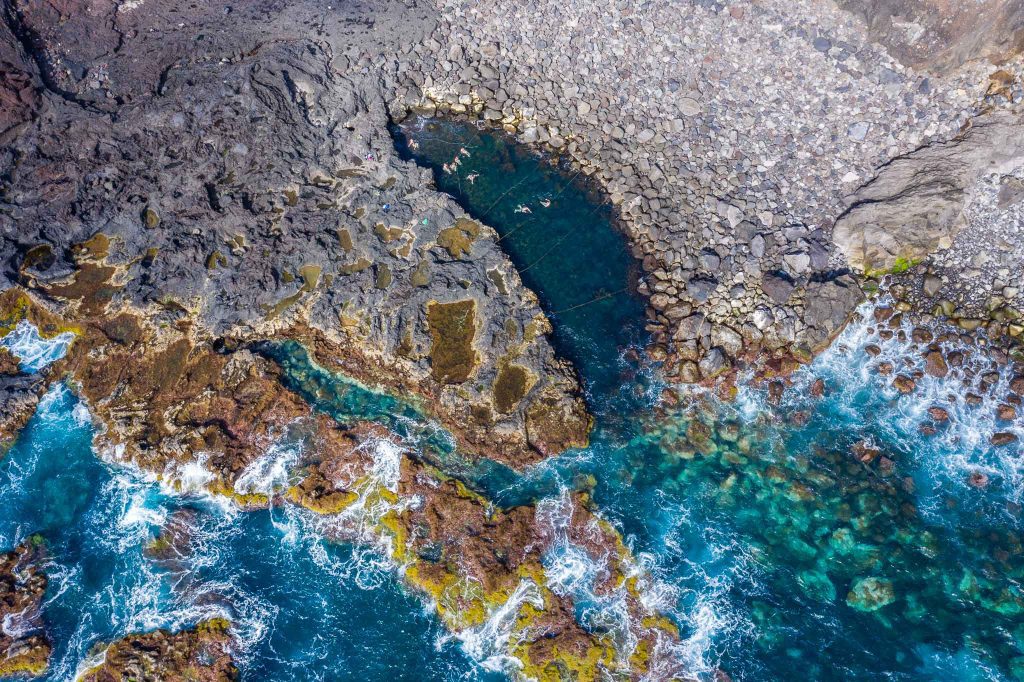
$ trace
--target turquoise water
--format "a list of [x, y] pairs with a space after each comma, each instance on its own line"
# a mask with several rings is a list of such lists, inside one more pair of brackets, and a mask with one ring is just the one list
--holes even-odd
[[[733, 680], [985, 680], [1024, 679], [1024, 549], [1021, 544], [1024, 461], [1019, 447], [993, 449], [986, 440], [995, 427], [1024, 435], [1021, 422], [995, 425], [991, 400], [975, 408], [946, 399], [965, 390], [957, 378], [921, 379], [916, 395], [899, 398], [872, 366], [907, 356], [906, 342], [882, 339], [869, 322], [854, 323], [830, 350], [796, 376], [781, 405], [770, 405], [764, 390], [743, 387], [735, 404], [724, 405], [699, 390], [683, 391], [679, 407], [662, 404], [657, 368], [640, 361], [642, 303], [629, 292], [635, 271], [608, 213], [587, 190], [544, 159], [464, 123], [413, 124], [397, 132], [417, 141], [421, 162], [437, 169], [438, 184], [497, 229], [511, 258], [554, 317], [559, 348], [581, 368], [597, 423], [591, 445], [521, 473], [469, 463], [421, 407], [372, 390], [315, 366], [301, 347], [284, 343], [259, 349], [282, 365], [289, 386], [343, 423], [367, 419], [383, 424], [421, 454], [503, 504], [534, 500], [551, 507], [566, 489], [591, 489], [603, 515], [620, 527], [639, 562], [655, 579], [647, 599], [672, 615], [682, 630], [676, 656], [703, 681], [723, 669]], [[420, 601], [404, 592], [394, 572], [373, 547], [325, 541], [321, 522], [294, 507], [244, 513], [207, 496], [177, 493], [92, 453], [89, 417], [68, 389], [55, 388], [0, 466], [0, 548], [9, 548], [34, 531], [43, 533], [52, 556], [46, 616], [56, 647], [52, 680], [69, 680], [96, 642], [141, 629], [187, 626], [213, 614], [231, 617], [242, 644], [239, 665], [246, 680], [501, 680], [480, 668], [443, 629]], [[161, 526], [181, 518], [189, 539], [183, 561], [157, 562], [142, 552]], [[865, 613], [848, 604], [848, 592], [867, 578], [879, 587], [879, 609]], [[950, 409], [950, 422], [929, 439], [917, 430], [929, 407], [940, 401]], [[858, 462], [850, 452], [862, 440], [883, 453], [868, 465]], [[593, 603], [579, 615], [590, 623], [600, 621], [602, 604]], [[968, 475], [981, 471], [989, 478], [983, 491], [969, 486]], [[809, 397], [810, 382], [825, 379], [825, 397]], [[443, 173], [454, 151], [464, 159], [453, 173]], [[1001, 372], [992, 395], [1005, 395], [1006, 375]], [[877, 360], [862, 351], [869, 342], [882, 348]], [[26, 352], [44, 356], [37, 340]], [[549, 258], [570, 241], [575, 247]]]

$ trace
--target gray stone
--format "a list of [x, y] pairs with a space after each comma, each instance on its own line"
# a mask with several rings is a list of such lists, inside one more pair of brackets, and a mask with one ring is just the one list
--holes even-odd
[[870, 128], [870, 124], [867, 122], [861, 121], [850, 125], [847, 131], [847, 135], [852, 139], [859, 142], [864, 141]]
[[714, 279], [710, 277], [699, 276], [691, 278], [687, 283], [686, 288], [687, 294], [692, 298], [699, 303], [703, 303], [707, 301], [713, 291], [717, 288], [718, 282]]
[[698, 364], [702, 377], [706, 380], [712, 379], [720, 375], [729, 369], [730, 365], [727, 355], [722, 348], [716, 347], [712, 347], [705, 355]]
[[795, 289], [795, 283], [787, 274], [780, 272], [765, 273], [762, 277], [761, 288], [771, 300], [780, 305], [786, 304]]

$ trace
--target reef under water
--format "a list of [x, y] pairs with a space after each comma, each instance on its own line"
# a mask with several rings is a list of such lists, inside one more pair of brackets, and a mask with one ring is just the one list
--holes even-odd
[[[410, 120], [394, 130], [399, 149], [434, 170], [438, 187], [456, 197], [473, 217], [494, 227], [525, 283], [536, 291], [553, 322], [558, 349], [578, 367], [596, 423], [589, 444], [521, 472], [464, 458], [423, 408], [319, 368], [294, 341], [256, 349], [280, 365], [286, 385], [339, 422], [373, 421], [395, 434], [405, 446], [502, 506], [533, 502], [539, 520], [558, 529], [569, 491], [586, 491], [603, 517], [617, 528], [647, 579], [640, 598], [671, 617], [680, 630], [672, 655], [692, 679], [775, 680], [793, 679], [1024, 680], [1024, 548], [1021, 543], [1024, 466], [1019, 446], [993, 446], [994, 406], [986, 397], [972, 404], [947, 400], [964, 389], [955, 377], [919, 379], [917, 392], [902, 396], [877, 366], [910, 358], [908, 334], [885, 333], [868, 303], [828, 351], [794, 374], [784, 395], [742, 380], [735, 401], [724, 402], [705, 389], [665, 386], [656, 366], [642, 359], [644, 303], [634, 294], [635, 265], [606, 205], [569, 172], [502, 135], [460, 121]], [[212, 617], [229, 618], [238, 643], [237, 662], [243, 680], [497, 680], [509, 677], [486, 640], [503, 634], [485, 627], [455, 638], [419, 597], [404, 589], [397, 571], [380, 547], [330, 539], [322, 517], [292, 505], [244, 512], [228, 499], [202, 492], [203, 469], [181, 470], [159, 481], [121, 463], [113, 453], [93, 452], [90, 414], [71, 389], [59, 384], [44, 397], [35, 416], [0, 463], [0, 550], [38, 533], [44, 543], [49, 582], [44, 610], [54, 652], [47, 680], [71, 680], [96, 656], [96, 646], [131, 632], [190, 626]], [[567, 540], [543, 557], [548, 588], [575, 596], [576, 617], [586, 629], [613, 630], [621, 620], [621, 603], [592, 592], [595, 562]], [[279, 489], [289, 483], [292, 455], [281, 445], [238, 481], [247, 491]], [[4, 344], [39, 361], [25, 369], [35, 371], [62, 351], [35, 338], [26, 327]], [[1010, 378], [987, 367], [997, 396]], [[997, 428], [1024, 437], [1020, 419]], [[178, 526], [182, 537], [162, 540], [161, 529]], [[930, 410], [940, 401], [946, 408], [941, 424]]]

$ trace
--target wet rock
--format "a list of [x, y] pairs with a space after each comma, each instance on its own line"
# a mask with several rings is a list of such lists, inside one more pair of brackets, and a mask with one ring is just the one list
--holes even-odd
[[1018, 441], [1018, 436], [1010, 432], [997, 432], [992, 435], [990, 439], [991, 444], [998, 447], [1012, 444]]
[[901, 394], [908, 394], [913, 392], [916, 388], [916, 383], [913, 378], [902, 374], [897, 376], [893, 381], [892, 386], [898, 390]]
[[0, 554], [0, 661], [0, 678], [11, 678], [34, 677], [44, 674], [48, 667], [52, 648], [45, 631], [42, 611], [48, 580], [42, 569], [44, 547], [42, 537], [34, 536], [10, 552]]
[[821, 378], [816, 378], [812, 383], [809, 389], [809, 392], [812, 397], [819, 398], [823, 396], [825, 392], [825, 381]]
[[928, 352], [925, 357], [925, 373], [934, 377], [941, 378], [948, 375], [949, 369], [945, 359], [941, 351], [936, 350]]
[[980, 471], [974, 471], [969, 474], [967, 483], [972, 487], [980, 489], [987, 487], [989, 480], [988, 475]]
[[1000, 404], [996, 410], [996, 416], [998, 420], [1005, 421], [1011, 421], [1015, 420], [1017, 416], [1017, 412], [1014, 406], [1006, 404]]
[[931, 406], [927, 411], [930, 418], [937, 423], [943, 423], [949, 420], [949, 414], [946, 409], [938, 406]]
[[874, 344], [868, 344], [864, 349], [869, 356], [876, 357], [881, 354], [881, 349], [878, 345]]
[[149, 633], [129, 635], [107, 646], [103, 653], [102, 662], [86, 671], [78, 678], [83, 682], [118, 682], [129, 679], [161, 680], [168, 682], [232, 682], [240, 678], [231, 653], [232, 643], [228, 621], [221, 619], [203, 621], [193, 629], [173, 633], [166, 630], [158, 630]]
[[911, 338], [915, 343], [924, 344], [930, 343], [935, 338], [931, 331], [922, 327], [915, 327], [911, 333]]
[[864, 464], [869, 464], [881, 455], [881, 451], [873, 446], [867, 441], [862, 440], [854, 444], [851, 451], [854, 457], [860, 462]]

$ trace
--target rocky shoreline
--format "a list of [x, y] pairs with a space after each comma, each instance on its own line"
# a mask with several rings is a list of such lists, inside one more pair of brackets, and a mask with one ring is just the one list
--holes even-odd
[[[401, 453], [394, 480], [381, 480], [366, 442], [404, 446], [365, 423], [337, 423], [284, 382], [284, 368], [257, 350], [263, 341], [301, 342], [318, 366], [421, 404], [466, 456], [521, 469], [586, 443], [592, 425], [575, 370], [553, 350], [547, 316], [498, 244], [496, 233], [435, 189], [429, 172], [398, 158], [387, 125], [411, 113], [472, 116], [571, 161], [605, 191], [645, 273], [638, 287], [648, 299], [649, 352], [671, 382], [731, 381], [748, 366], [765, 376], [783, 375], [829, 345], [879, 279], [898, 297], [898, 311], [929, 325], [951, 320], [1011, 359], [1024, 308], [1024, 147], [1020, 143], [1023, 63], [996, 2], [953, 27], [921, 14], [922, 43], [821, 2], [645, 3], [516, 5], [382, 0], [337, 9], [314, 3], [209, 3], [183, 11], [171, 0], [103, 4], [14, 0], [4, 4], [0, 41], [0, 336], [27, 319], [47, 338], [68, 330], [77, 336], [66, 358], [30, 377], [0, 348], [0, 448], [12, 442], [49, 384], [68, 380], [91, 410], [104, 456], [183, 487], [178, 468], [203, 456], [204, 489], [251, 509], [293, 503], [319, 515], [370, 519], [371, 541], [382, 542], [409, 584], [423, 594], [453, 631], [472, 634], [512, 600], [518, 600], [509, 653], [535, 679], [591, 679], [608, 670], [635, 678], [667, 661], [677, 627], [641, 602], [633, 557], [584, 495], [567, 498], [557, 534], [534, 505], [500, 510], [430, 459]], [[633, 647], [578, 625], [572, 598], [545, 583], [543, 555], [565, 540], [604, 564], [598, 589], [625, 602]], [[269, 447], [297, 428], [303, 431], [302, 481], [268, 493], [239, 483]], [[163, 632], [113, 645], [95, 679], [118, 679], [179, 640]], [[232, 679], [228, 658], [203, 679]], [[991, 19], [986, 41], [967, 40]]]
[[[473, 116], [568, 158], [606, 189], [644, 267], [653, 357], [667, 360], [667, 375], [688, 382], [712, 380], [736, 365], [794, 358], [804, 362], [829, 345], [876, 276], [904, 270], [935, 252], [945, 297], [960, 307], [1021, 310], [1019, 256], [963, 276], [953, 267], [981, 243], [1001, 240], [1020, 252], [1018, 197], [1012, 190], [1024, 166], [1020, 148], [996, 140], [1019, 140], [1021, 88], [1019, 59], [996, 67], [970, 59], [964, 45], [982, 49], [956, 9], [956, 29], [922, 10], [928, 44], [888, 32], [877, 45], [879, 21], [869, 27], [819, 5], [695, 3], [686, 13], [648, 4], [621, 3], [594, 14], [582, 6], [544, 2], [540, 8], [444, 2], [439, 28], [398, 67], [405, 76], [396, 110]], [[987, 35], [998, 62], [1013, 58], [1012, 24]], [[992, 172], [1003, 201], [985, 199]], [[983, 23], [1001, 9], [993, 6], [970, 20]], [[908, 179], [926, 171], [933, 176], [913, 188]], [[699, 38], [707, 34], [724, 38], [712, 46]], [[871, 221], [868, 209], [888, 219]]]

